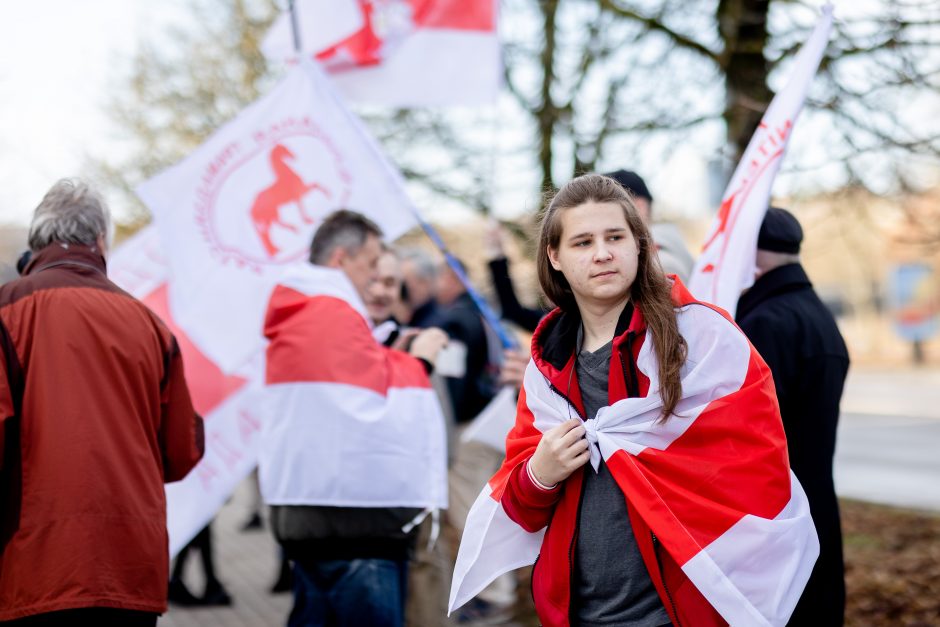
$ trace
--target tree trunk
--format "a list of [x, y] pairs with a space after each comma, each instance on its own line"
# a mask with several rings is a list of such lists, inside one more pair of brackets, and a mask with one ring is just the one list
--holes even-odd
[[726, 79], [726, 99], [723, 117], [726, 123], [726, 137], [728, 146], [733, 150], [732, 160], [738, 162], [774, 95], [767, 85], [766, 79], [769, 72], [769, 64], [764, 56], [764, 49], [768, 39], [767, 22], [770, 0], [719, 0], [717, 12], [719, 31], [724, 43], [722, 66]]
[[538, 3], [543, 16], [543, 24], [545, 41], [541, 56], [541, 64], [543, 71], [543, 79], [540, 93], [541, 99], [540, 106], [536, 113], [539, 132], [539, 161], [542, 173], [541, 188], [542, 193], [553, 188], [552, 167], [553, 158], [552, 143], [555, 127], [558, 120], [559, 112], [552, 98], [551, 89], [555, 81], [554, 60], [556, 49], [556, 27], [555, 23], [559, 0], [545, 0]]

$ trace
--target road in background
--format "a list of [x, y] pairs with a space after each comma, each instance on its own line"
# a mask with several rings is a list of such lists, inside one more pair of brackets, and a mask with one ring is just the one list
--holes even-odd
[[906, 370], [888, 371], [852, 370], [850, 374], [842, 404], [835, 463], [835, 479], [837, 492], [840, 496], [885, 504], [940, 512], [940, 370]]

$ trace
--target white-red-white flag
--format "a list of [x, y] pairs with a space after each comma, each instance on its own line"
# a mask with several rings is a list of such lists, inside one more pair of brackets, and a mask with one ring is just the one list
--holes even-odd
[[183, 357], [186, 380], [195, 409], [203, 417], [205, 429], [205, 454], [199, 463], [183, 480], [166, 485], [167, 520], [170, 554], [174, 555], [206, 525], [229, 498], [236, 487], [256, 465], [261, 433], [261, 403], [263, 368], [260, 359], [241, 370], [238, 375], [226, 375], [210, 360], [201, 353], [174, 321], [167, 303], [167, 282], [168, 271], [156, 227], [150, 224], [120, 246], [108, 258], [108, 275], [115, 283], [140, 300], [162, 319], [174, 334]]
[[[404, 107], [492, 104], [497, 97], [502, 81], [502, 68], [497, 30], [497, 0], [302, 0], [295, 7], [303, 55], [313, 55], [325, 66], [343, 94], [352, 101], [364, 104]], [[277, 19], [262, 44], [262, 50], [270, 61], [286, 61], [295, 57], [290, 15], [286, 13]]]
[[174, 320], [208, 358], [229, 373], [263, 349], [262, 325], [265, 305], [274, 284], [287, 267], [306, 262], [312, 237], [324, 217], [341, 207], [359, 211], [377, 222], [388, 239], [395, 239], [416, 224], [414, 208], [406, 193], [402, 177], [383, 155], [358, 118], [350, 112], [326, 76], [310, 61], [294, 67], [272, 91], [244, 110], [183, 161], [144, 183], [136, 191], [153, 213], [169, 270], [169, 306]]
[[510, 386], [502, 388], [484, 409], [473, 420], [466, 428], [461, 436], [463, 442], [475, 441], [485, 444], [498, 451], [505, 451], [505, 443], [506, 437], [515, 422], [516, 390]]
[[832, 23], [832, 5], [826, 4], [811, 36], [801, 49], [794, 62], [793, 73], [784, 89], [775, 96], [743, 155], [724, 194], [722, 202], [689, 281], [689, 289], [698, 298], [718, 305], [734, 315], [740, 294], [754, 283], [757, 236], [771, 197], [772, 186], [786, 150], [794, 126], [827, 45]]
[[416, 507], [436, 510], [447, 507], [446, 438], [442, 409], [422, 363], [411, 355], [382, 346], [374, 339], [365, 306], [349, 279], [341, 270], [306, 264], [287, 272], [271, 295], [264, 330], [270, 341], [266, 350], [265, 375], [267, 404], [259, 462], [260, 485], [266, 503], [278, 505], [315, 505], [361, 507]]

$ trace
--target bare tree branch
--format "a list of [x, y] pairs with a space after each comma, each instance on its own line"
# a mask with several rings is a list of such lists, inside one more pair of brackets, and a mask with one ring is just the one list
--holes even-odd
[[722, 65], [722, 59], [720, 54], [713, 51], [706, 46], [685, 35], [671, 29], [662, 20], [662, 16], [651, 17], [643, 15], [639, 12], [619, 5], [613, 0], [599, 0], [601, 7], [606, 11], [618, 16], [641, 24], [648, 30], [662, 33], [668, 37], [679, 47], [687, 49], [713, 61], [717, 65]]

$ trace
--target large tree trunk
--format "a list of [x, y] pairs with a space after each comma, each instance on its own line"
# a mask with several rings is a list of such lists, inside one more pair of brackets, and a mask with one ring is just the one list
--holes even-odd
[[536, 112], [539, 137], [539, 161], [542, 175], [541, 188], [542, 193], [553, 188], [552, 167], [553, 158], [552, 143], [559, 112], [552, 97], [552, 86], [555, 82], [554, 61], [556, 49], [556, 17], [559, 0], [544, 0], [538, 4], [542, 13], [545, 42], [541, 56], [541, 63], [543, 71], [543, 79], [540, 92], [540, 106]]
[[726, 99], [723, 117], [726, 123], [726, 136], [729, 147], [734, 151], [732, 157], [735, 164], [739, 160], [774, 95], [765, 82], [770, 68], [763, 52], [768, 39], [767, 22], [770, 0], [719, 0], [717, 12], [719, 29], [724, 45], [722, 64], [726, 79]]

